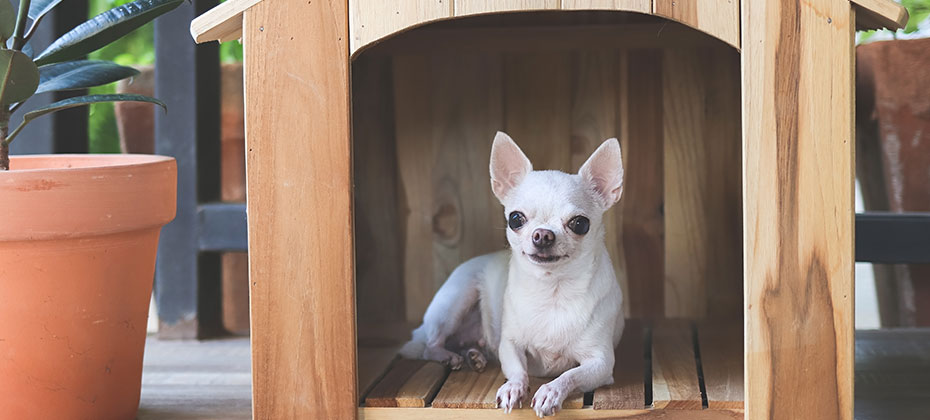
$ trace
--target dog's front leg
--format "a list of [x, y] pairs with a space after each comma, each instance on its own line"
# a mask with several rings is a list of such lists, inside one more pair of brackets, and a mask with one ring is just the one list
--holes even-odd
[[531, 405], [540, 418], [550, 415], [554, 415], [560, 409], [565, 398], [571, 393], [579, 390], [584, 391], [589, 391], [599, 386], [612, 383], [613, 354], [608, 352], [608, 355], [595, 357], [581, 361], [580, 365], [567, 371], [552, 381], [541, 386], [534, 396]]
[[499, 389], [497, 393], [497, 401], [498, 407], [503, 408], [507, 414], [517, 405], [522, 408], [522, 402], [528, 391], [528, 377], [526, 369], [526, 353], [522, 348], [518, 348], [512, 341], [503, 337], [499, 349], [499, 356], [502, 370], [507, 380]]

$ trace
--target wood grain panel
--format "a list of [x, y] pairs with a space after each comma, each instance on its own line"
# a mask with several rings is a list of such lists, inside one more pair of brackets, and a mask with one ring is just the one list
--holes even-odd
[[365, 405], [371, 407], [426, 407], [439, 389], [448, 374], [448, 368], [436, 362], [420, 360], [399, 359], [391, 367], [387, 374], [371, 389], [365, 400]]
[[664, 223], [663, 208], [664, 204], [663, 183], [663, 152], [662, 53], [656, 50], [633, 50], [628, 53], [626, 71], [619, 74], [628, 79], [620, 86], [627, 86], [627, 91], [621, 90], [620, 122], [627, 124], [628, 142], [623, 154], [630, 156], [625, 165], [625, 184], [622, 201], [623, 247], [629, 293], [627, 300], [631, 316], [639, 318], [660, 318], [664, 316]]
[[743, 290], [743, 255], [742, 182], [741, 119], [736, 116], [741, 114], [740, 58], [739, 51], [727, 48], [707, 49], [704, 58], [700, 60], [705, 66], [702, 73], [706, 87], [706, 96], [703, 105], [704, 115], [703, 143], [709, 152], [705, 157], [706, 184], [703, 189], [705, 193], [702, 202], [705, 217], [704, 222], [713, 227], [707, 234], [706, 242], [701, 246], [707, 248], [707, 269], [704, 275], [704, 282], [707, 288], [706, 296], [707, 306], [704, 316], [711, 319], [726, 320], [741, 319], [744, 295]]
[[[625, 165], [629, 158], [626, 148], [629, 144], [628, 137], [622, 129], [626, 126], [625, 122], [621, 123], [619, 117], [620, 109], [621, 79], [624, 93], [626, 89], [625, 79], [620, 72], [627, 69], [620, 67], [620, 57], [615, 50], [590, 51], [572, 53], [571, 124], [570, 167], [573, 172], [577, 172], [593, 151], [607, 138], [616, 137], [621, 141], [622, 155]], [[629, 291], [623, 251], [622, 232], [622, 204], [617, 204], [603, 215], [603, 219], [606, 229], [605, 242], [624, 296], [629, 297]], [[624, 307], [625, 315], [629, 316], [631, 306], [627, 303]]]
[[389, 34], [426, 22], [449, 17], [452, 15], [452, 0], [351, 0], [350, 5], [350, 15], [351, 53], [353, 54], [361, 48]]
[[358, 323], [391, 323], [405, 320], [404, 293], [402, 278], [402, 233], [398, 223], [398, 174], [395, 136], [392, 61], [387, 57], [363, 56], [352, 63], [352, 122], [355, 218], [356, 297]]
[[561, 5], [562, 9], [571, 10], [594, 10], [598, 9], [611, 10], [623, 10], [640, 12], [645, 13], [651, 13], [652, 4], [652, 0], [562, 0]]
[[500, 250], [507, 245], [504, 235], [505, 221], [503, 209], [491, 191], [488, 169], [491, 144], [495, 133], [503, 126], [501, 57], [496, 55], [434, 56], [430, 89], [432, 97], [432, 123], [435, 152], [432, 181], [433, 185], [432, 220], [434, 264], [434, 283], [436, 288], [444, 282], [453, 269], [466, 260], [479, 255]]
[[770, 0], [742, 2], [742, 27], [755, 29], [743, 32], [743, 150], [746, 319], [747, 418], [754, 419], [784, 418], [849, 420], [853, 418], [853, 157], [853, 12], [847, 0], [815, 0], [802, 3]]
[[255, 418], [353, 418], [357, 413], [353, 226], [348, 53], [348, 13], [345, 2], [299, 2], [285, 8], [273, 1], [255, 4], [244, 14], [247, 157], [253, 376], [253, 414]]
[[454, 16], [461, 16], [493, 12], [510, 11], [533, 10], [558, 9], [560, 0], [447, 0], [454, 2]]
[[[707, 289], [705, 282], [711, 264], [706, 255], [717, 245], [709, 246], [710, 232], [716, 228], [708, 219], [712, 210], [708, 205], [711, 198], [707, 196], [708, 180], [708, 157], [714, 153], [711, 149], [719, 144], [718, 139], [708, 139], [703, 136], [705, 120], [704, 107], [707, 90], [702, 74], [705, 68], [700, 61], [706, 50], [685, 50], [671, 49], [663, 51], [663, 112], [665, 221], [665, 282], [664, 293], [666, 317], [703, 317], [706, 311]], [[679, 12], [687, 6], [675, 6]], [[680, 2], [695, 7], [693, 2]]]
[[654, 0], [653, 5], [654, 14], [672, 19], [688, 25], [714, 36], [734, 47], [740, 49], [740, 31], [739, 2], [735, 0], [718, 0], [710, 1], [688, 0]]
[[663, 320], [654, 324], [652, 335], [652, 374], [653, 404], [656, 409], [673, 409], [700, 410], [702, 406], [702, 398], [700, 389], [693, 343], [692, 331], [690, 322], [679, 320]]
[[498, 250], [505, 246], [503, 211], [491, 192], [487, 168], [493, 134], [503, 126], [502, 95], [502, 64], [499, 56], [464, 55], [460, 56], [414, 57], [398, 57], [395, 63], [395, 110], [397, 117], [397, 155], [401, 178], [400, 214], [405, 217], [404, 272], [408, 320], [419, 320], [435, 292], [455, 267], [471, 257]]
[[397, 201], [403, 260], [402, 273], [405, 297], [406, 321], [420, 322], [436, 289], [433, 273], [432, 240], [432, 172], [434, 157], [431, 120], [432, 116], [428, 82], [430, 75], [429, 59], [419, 56], [404, 56], [393, 59], [395, 125], [396, 129], [396, 156], [399, 173], [398, 197]]
[[503, 76], [504, 130], [517, 142], [537, 170], [549, 169], [571, 172], [570, 164], [571, 158], [570, 150], [571, 120], [567, 117], [571, 112], [572, 93], [570, 56], [568, 52], [558, 53], [511, 54], [504, 55]]
[[635, 409], [644, 409], [645, 399], [644, 393], [645, 359], [644, 334], [642, 321], [636, 320], [627, 320], [623, 335], [615, 353], [615, 363], [613, 372], [614, 384], [598, 388], [594, 391], [593, 406], [594, 410]]
[[664, 52], [663, 76], [665, 184], [666, 281], [665, 286], [666, 316], [696, 318], [708, 316], [730, 319], [740, 316], [742, 297], [741, 271], [740, 172], [739, 114], [738, 53], [727, 47], [696, 49], [669, 49]]
[[724, 409], [731, 408], [742, 409], [744, 405], [743, 331], [743, 326], [741, 322], [731, 322], [727, 323], [719, 322], [705, 321], [698, 324], [698, 336], [700, 356], [708, 406], [711, 409]]

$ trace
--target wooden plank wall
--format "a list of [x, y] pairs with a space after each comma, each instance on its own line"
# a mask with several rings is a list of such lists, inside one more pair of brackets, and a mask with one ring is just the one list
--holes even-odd
[[362, 48], [392, 34], [429, 22], [456, 17], [501, 12], [559, 10], [604, 10], [625, 11], [659, 15], [683, 23], [712, 35], [739, 49], [739, 3], [733, 0], [513, 0], [350, 0], [350, 20], [351, 50], [353, 54]]
[[[683, 317], [740, 317], [742, 299], [740, 227], [739, 95], [738, 52], [724, 45], [696, 50], [616, 49], [553, 52], [411, 55], [388, 57], [393, 84], [384, 81], [383, 75], [371, 75], [381, 83], [357, 80], [366, 65], [364, 54], [357, 62], [354, 127], [355, 139], [355, 156], [359, 322], [419, 321], [434, 293], [455, 267], [468, 258], [506, 247], [503, 210], [490, 191], [487, 165], [494, 131], [505, 130], [520, 144], [538, 169], [558, 169], [574, 172], [605, 138], [619, 137], [624, 153], [626, 176], [624, 197], [605, 217], [608, 228], [607, 244], [626, 298], [626, 316], [642, 318]], [[393, 85], [393, 109], [358, 105], [386, 85]], [[385, 261], [384, 270], [361, 267]], [[380, 109], [385, 114], [376, 118], [369, 114]], [[402, 284], [402, 295], [393, 292]]]

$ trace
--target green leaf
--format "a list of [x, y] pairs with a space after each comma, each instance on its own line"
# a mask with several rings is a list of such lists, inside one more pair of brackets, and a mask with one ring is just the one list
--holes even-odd
[[51, 64], [39, 67], [40, 81], [36, 93], [61, 90], [69, 90], [82, 89], [107, 84], [140, 74], [136, 69], [118, 65], [109, 61], [95, 60], [80, 60]]
[[0, 36], [4, 39], [8, 39], [12, 37], [15, 27], [17, 11], [8, 0], [0, 0]]
[[21, 102], [32, 96], [36, 90], [39, 82], [39, 76], [37, 67], [30, 58], [21, 52], [13, 50], [4, 49], [0, 49], [0, 105], [6, 105], [17, 102]]
[[37, 118], [45, 115], [66, 109], [97, 103], [106, 102], [121, 102], [125, 101], [136, 102], [146, 102], [158, 105], [167, 110], [166, 105], [161, 101], [147, 96], [134, 94], [102, 94], [100, 95], [89, 95], [65, 99], [36, 109], [24, 114], [23, 121], [7, 138], [5, 142], [10, 143], [28, 123]]
[[95, 17], [71, 30], [53, 43], [37, 57], [36, 64], [42, 65], [79, 58], [104, 46], [180, 5], [185, 0], [136, 0], [131, 3], [116, 7]]
[[49, 12], [63, 0], [32, 0], [29, 8], [28, 15], [33, 21], [37, 21]]

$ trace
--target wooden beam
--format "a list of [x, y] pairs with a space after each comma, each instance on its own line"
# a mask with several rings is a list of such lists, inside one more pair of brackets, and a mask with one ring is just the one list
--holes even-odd
[[880, 29], [885, 28], [892, 30], [902, 29], [906, 26], [909, 16], [906, 8], [902, 5], [891, 0], [850, 0], [851, 3], [856, 6], [857, 12], [857, 16], [855, 20], [857, 29], [862, 30]]
[[223, 42], [241, 38], [244, 12], [263, 0], [227, 0], [192, 20], [190, 24], [190, 33], [196, 43], [215, 41]]
[[247, 158], [253, 377], [253, 416], [258, 419], [296, 418], [317, 419], [351, 419], [357, 414], [356, 339], [353, 226], [347, 12], [347, 2], [260, 2], [244, 13]]
[[742, 0], [741, 8], [743, 29], [742, 54], [743, 106], [744, 251], [746, 404], [747, 419], [853, 419], [854, 312], [853, 209], [854, 168], [853, 105], [854, 12], [847, 0]]

